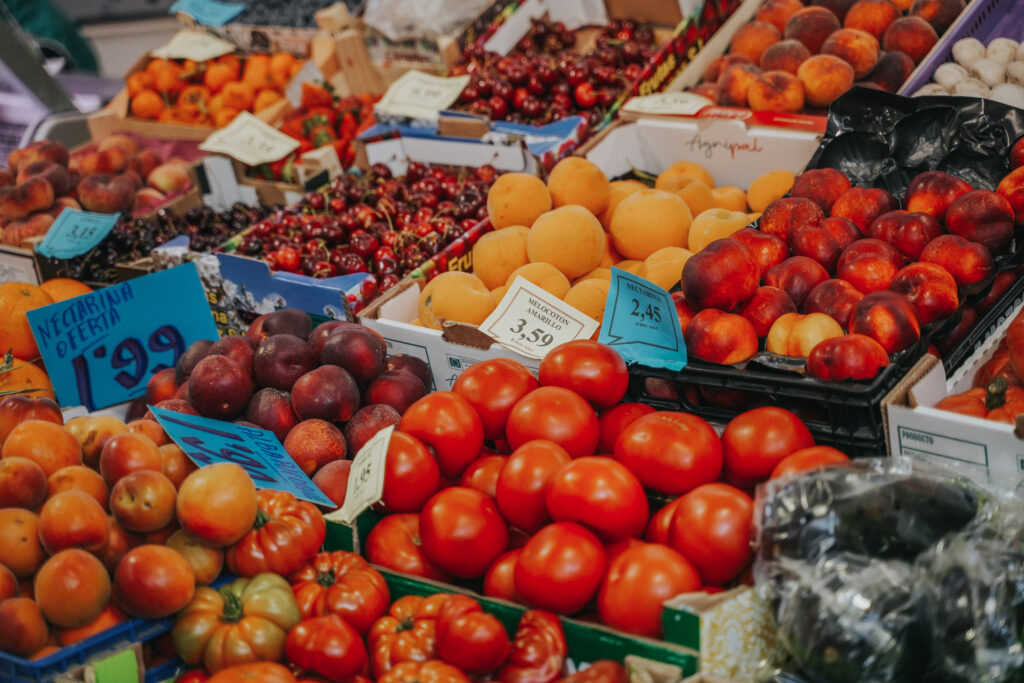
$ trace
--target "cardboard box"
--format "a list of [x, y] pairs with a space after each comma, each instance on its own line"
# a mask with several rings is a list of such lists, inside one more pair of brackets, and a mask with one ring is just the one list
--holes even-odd
[[1022, 424], [1012, 425], [959, 414], [931, 407], [943, 398], [970, 389], [977, 371], [992, 357], [1014, 317], [1024, 309], [1024, 304], [1018, 302], [1009, 311], [987, 341], [951, 376], [947, 378], [942, 363], [932, 355], [926, 354], [883, 401], [887, 427], [888, 450], [892, 456], [906, 456], [951, 467], [982, 485], [1001, 490], [1024, 491], [1024, 445]]

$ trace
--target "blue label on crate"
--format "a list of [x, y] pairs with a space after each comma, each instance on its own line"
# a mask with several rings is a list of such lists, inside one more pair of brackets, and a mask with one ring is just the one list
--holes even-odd
[[219, 462], [232, 462], [244, 468], [257, 487], [290, 492], [298, 498], [333, 508], [337, 507], [308, 477], [286, 451], [273, 433], [267, 430], [230, 423], [208, 418], [179, 413], [150, 406], [152, 412], [167, 433], [199, 467]]
[[28, 312], [28, 319], [59, 401], [65, 407], [82, 405], [91, 411], [143, 396], [148, 381], [159, 370], [176, 367], [178, 360], [192, 342], [202, 339], [218, 339], [218, 333], [194, 263], [187, 264], [120, 283]]
[[97, 246], [110, 232], [121, 215], [119, 213], [105, 214], [64, 208], [47, 231], [43, 240], [35, 247], [36, 251], [44, 256], [64, 259], [68, 259], [85, 254]]
[[598, 341], [613, 347], [629, 363], [677, 371], [685, 367], [687, 360], [686, 349], [674, 302], [668, 292], [651, 282], [618, 268], [613, 267], [610, 287]]
[[197, 22], [208, 26], [222, 26], [230, 21], [245, 9], [245, 3], [222, 2], [218, 0], [178, 0], [170, 8], [170, 14], [181, 12], [189, 15]]

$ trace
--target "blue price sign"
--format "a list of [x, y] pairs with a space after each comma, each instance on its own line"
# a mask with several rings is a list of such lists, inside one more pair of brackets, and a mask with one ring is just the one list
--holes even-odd
[[86, 253], [97, 246], [110, 232], [119, 218], [121, 214], [104, 214], [65, 208], [46, 232], [44, 239], [36, 247], [36, 251], [44, 256], [65, 259], [69, 259]]
[[245, 9], [245, 3], [222, 2], [218, 0], [179, 0], [170, 7], [170, 14], [181, 12], [189, 15], [197, 22], [208, 26], [221, 26], [227, 23], [239, 14]]
[[117, 284], [28, 312], [28, 319], [59, 401], [64, 407], [82, 405], [91, 411], [142, 396], [151, 377], [160, 370], [173, 367], [190, 344], [197, 340], [219, 338], [195, 264], [188, 264]]
[[613, 266], [609, 294], [607, 298], [599, 337], [599, 341], [615, 348], [627, 362], [672, 370], [679, 370], [685, 367], [687, 359], [686, 349], [674, 303], [669, 293], [651, 282]]
[[337, 507], [311, 480], [299, 467], [270, 431], [162, 409], [150, 406], [152, 412], [166, 432], [199, 467], [219, 462], [231, 462], [242, 466], [253, 480], [256, 487], [290, 492], [300, 499], [333, 508]]

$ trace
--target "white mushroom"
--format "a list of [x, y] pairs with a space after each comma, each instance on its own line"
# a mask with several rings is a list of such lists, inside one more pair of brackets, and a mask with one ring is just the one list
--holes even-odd
[[956, 84], [954, 88], [954, 94], [962, 96], [985, 97], [989, 94], [989, 87], [984, 83], [976, 79], [970, 78]]
[[915, 97], [921, 96], [944, 95], [950, 94], [942, 86], [935, 83], [928, 83], [916, 91], [913, 95]]
[[968, 78], [968, 71], [959, 65], [953, 62], [948, 62], [937, 67], [933, 76], [934, 81], [950, 92], [957, 83]]
[[996, 86], [990, 90], [989, 98], [1018, 108], [1024, 108], [1024, 88], [1018, 85], [1008, 83], [1004, 83]]
[[1024, 61], [1015, 61], [1006, 66], [1006, 80], [1010, 83], [1024, 86]]
[[1018, 61], [1024, 61], [1024, 43], [1021, 43], [1018, 47], [1015, 59]]
[[977, 61], [985, 57], [986, 51], [985, 46], [978, 40], [974, 38], [967, 38], [957, 41], [952, 48], [952, 54], [955, 61], [968, 70]]
[[1018, 42], [1009, 38], [996, 38], [989, 43], [986, 50], [986, 58], [999, 63], [1005, 66], [1015, 60], [1019, 46]]
[[970, 74], [990, 87], [1005, 82], [1005, 69], [1003, 65], [990, 59], [980, 59], [973, 64], [969, 69]]

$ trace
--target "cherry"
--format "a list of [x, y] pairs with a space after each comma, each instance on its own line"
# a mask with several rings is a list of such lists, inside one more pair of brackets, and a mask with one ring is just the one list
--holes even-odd
[[508, 105], [506, 100], [497, 96], [492, 96], [487, 102], [488, 105], [491, 111], [490, 116], [496, 119], [504, 119], [508, 112]]
[[574, 98], [577, 104], [582, 107], [587, 108], [593, 107], [597, 101], [597, 97], [593, 85], [588, 82], [581, 82], [575, 87], [574, 94]]

